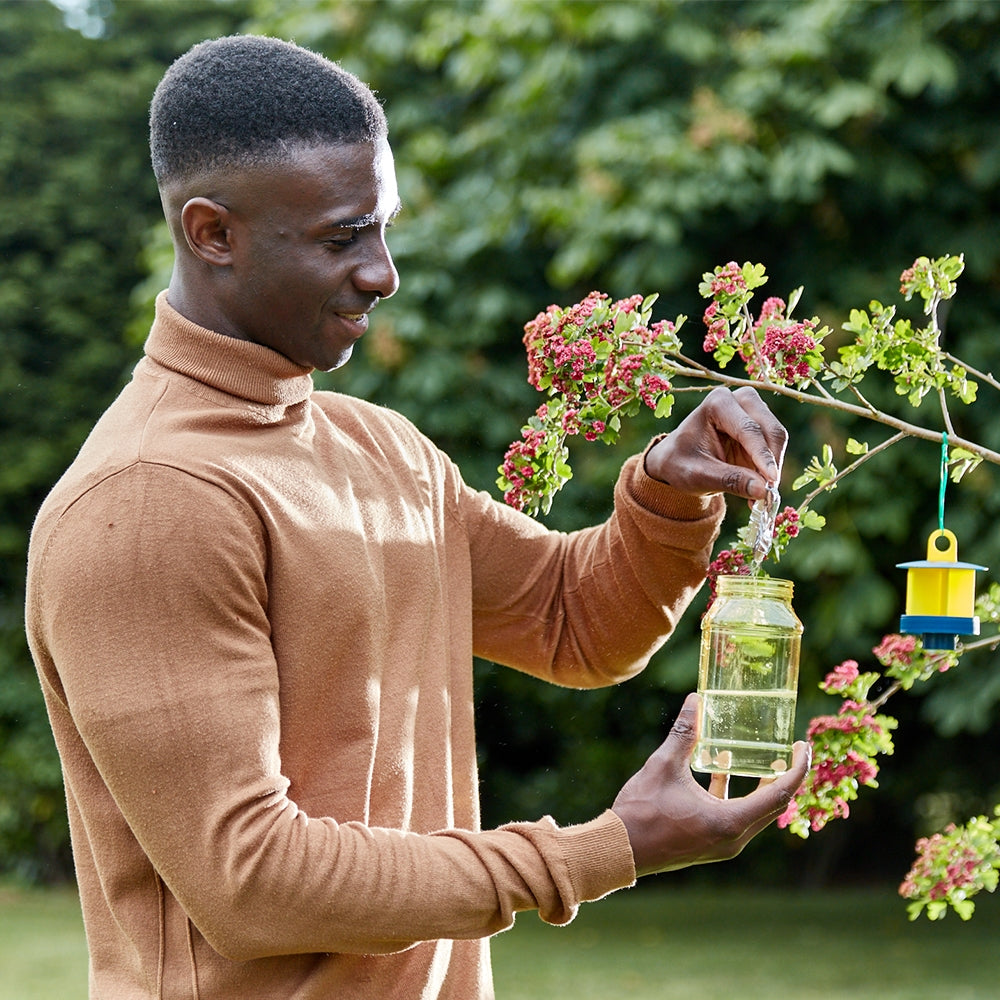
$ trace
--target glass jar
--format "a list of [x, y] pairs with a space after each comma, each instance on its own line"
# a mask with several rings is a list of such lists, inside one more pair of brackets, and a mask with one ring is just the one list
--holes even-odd
[[699, 738], [691, 758], [695, 771], [773, 777], [789, 768], [791, 762], [802, 626], [791, 605], [793, 585], [790, 581], [760, 576], [721, 576], [717, 578], [717, 595], [703, 619], [698, 689], [701, 699]]

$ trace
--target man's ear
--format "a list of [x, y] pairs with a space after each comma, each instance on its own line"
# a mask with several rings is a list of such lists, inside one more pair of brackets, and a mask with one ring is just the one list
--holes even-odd
[[181, 224], [186, 241], [191, 251], [204, 262], [217, 266], [227, 266], [231, 263], [232, 253], [230, 238], [230, 212], [225, 206], [206, 197], [194, 197], [187, 201], [181, 211]]

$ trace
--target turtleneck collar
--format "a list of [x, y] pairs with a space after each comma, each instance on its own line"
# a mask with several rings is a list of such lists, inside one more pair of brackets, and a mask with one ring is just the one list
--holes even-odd
[[314, 389], [309, 368], [296, 364], [270, 348], [210, 331], [186, 319], [170, 305], [164, 291], [157, 296], [155, 318], [145, 346], [146, 355], [159, 364], [226, 393], [264, 405], [291, 405], [305, 401]]

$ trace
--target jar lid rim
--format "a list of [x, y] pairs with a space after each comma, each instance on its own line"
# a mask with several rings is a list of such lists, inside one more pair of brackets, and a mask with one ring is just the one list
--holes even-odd
[[717, 577], [716, 582], [717, 591], [731, 590], [784, 592], [791, 593], [793, 589], [793, 582], [789, 580], [765, 576], [745, 575], [721, 575]]

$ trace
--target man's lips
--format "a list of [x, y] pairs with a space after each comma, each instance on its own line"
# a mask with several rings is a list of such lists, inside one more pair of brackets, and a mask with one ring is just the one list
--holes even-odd
[[336, 315], [340, 320], [350, 325], [360, 334], [367, 330], [369, 322], [369, 313], [363, 311], [354, 313], [344, 312], [337, 312]]

